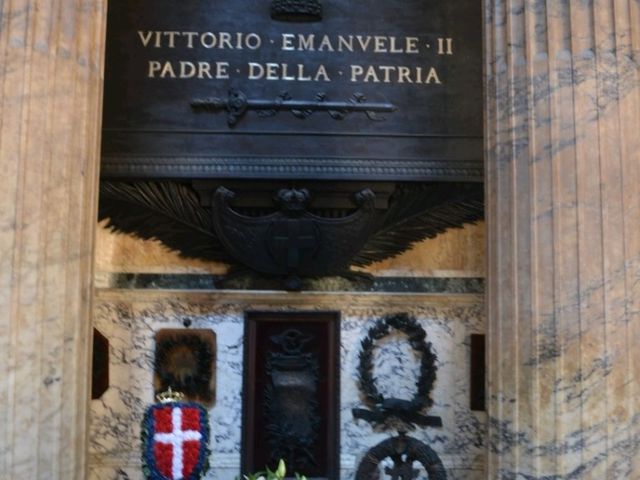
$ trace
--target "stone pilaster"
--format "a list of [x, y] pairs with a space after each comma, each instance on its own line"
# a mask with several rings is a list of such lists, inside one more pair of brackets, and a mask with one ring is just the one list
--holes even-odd
[[87, 416], [89, 393], [91, 319], [91, 285], [97, 190], [104, 28], [106, 2], [101, 0], [4, 0], [0, 5], [0, 477], [10, 479], [85, 479]]
[[488, 336], [489, 446], [486, 479], [636, 479], [640, 471], [640, 62], [640, 5], [636, 0], [579, 1], [557, 0], [487, 0], [486, 7], [487, 110], [486, 115], [487, 153], [486, 187], [488, 230]]

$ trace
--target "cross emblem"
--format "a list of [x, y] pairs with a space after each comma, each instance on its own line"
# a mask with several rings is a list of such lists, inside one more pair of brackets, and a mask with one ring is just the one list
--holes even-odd
[[182, 408], [177, 406], [172, 408], [164, 408], [156, 410], [155, 414], [157, 427], [154, 436], [156, 458], [171, 456], [171, 463], [159, 463], [158, 467], [162, 474], [173, 480], [180, 480], [189, 476], [193, 469], [194, 465], [185, 465], [185, 451], [195, 449], [196, 453], [200, 448], [200, 442], [202, 438], [201, 432], [197, 430], [200, 421], [199, 412], [196, 408]]
[[286, 257], [286, 267], [294, 269], [300, 267], [301, 257], [302, 252], [312, 252], [318, 245], [318, 238], [312, 221], [295, 219], [290, 219], [273, 223], [272, 247], [279, 259], [284, 260]]
[[405, 462], [400, 459], [394, 459], [394, 464], [393, 468], [385, 467], [385, 473], [390, 476], [392, 480], [412, 480], [417, 478], [420, 470], [412, 469], [412, 461], [407, 461]]

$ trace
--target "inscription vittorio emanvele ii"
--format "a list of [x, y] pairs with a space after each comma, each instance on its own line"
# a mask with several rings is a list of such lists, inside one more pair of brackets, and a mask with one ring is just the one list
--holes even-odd
[[[453, 38], [441, 37], [426, 41], [417, 36], [354, 35], [326, 35], [285, 33], [267, 37], [258, 33], [228, 32], [166, 31], [138, 30], [137, 35], [141, 46], [147, 49], [165, 49], [207, 51], [240, 50], [257, 51], [268, 45], [284, 52], [305, 52], [367, 54], [403, 55], [414, 56], [426, 53], [436, 56], [450, 56], [454, 54]], [[404, 65], [351, 63], [336, 67], [323, 64], [249, 61], [242, 64], [233, 64], [229, 61], [191, 60], [170, 60], [154, 59], [147, 62], [147, 78], [209, 79], [228, 80], [235, 75], [243, 76], [249, 80], [277, 80], [307, 82], [330, 82], [338, 76], [352, 83], [374, 83], [443, 84], [437, 68], [431, 65]]]

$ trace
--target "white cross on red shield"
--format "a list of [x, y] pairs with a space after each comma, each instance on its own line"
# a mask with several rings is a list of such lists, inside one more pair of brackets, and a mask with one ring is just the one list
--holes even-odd
[[145, 465], [145, 475], [148, 480], [196, 480], [201, 478], [205, 472], [208, 454], [209, 428], [208, 416], [206, 410], [201, 406], [194, 403], [172, 402], [153, 405], [147, 409], [143, 422], [143, 461]]

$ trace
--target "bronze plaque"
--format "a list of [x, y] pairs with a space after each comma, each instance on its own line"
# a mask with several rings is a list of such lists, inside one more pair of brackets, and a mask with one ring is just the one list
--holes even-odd
[[216, 363], [216, 335], [214, 331], [206, 329], [161, 329], [156, 334], [155, 338], [156, 342], [154, 366], [154, 391], [156, 395], [165, 391], [169, 388], [185, 395], [187, 400], [199, 402], [208, 407], [212, 407], [215, 401]]
[[482, 109], [481, 2], [474, 0], [447, 2], [431, 0], [407, 0], [400, 2], [329, 0], [241, 0], [225, 1], [111, 0], [109, 4], [104, 116], [102, 173], [104, 177], [172, 178], [277, 178], [480, 181], [482, 177]]

